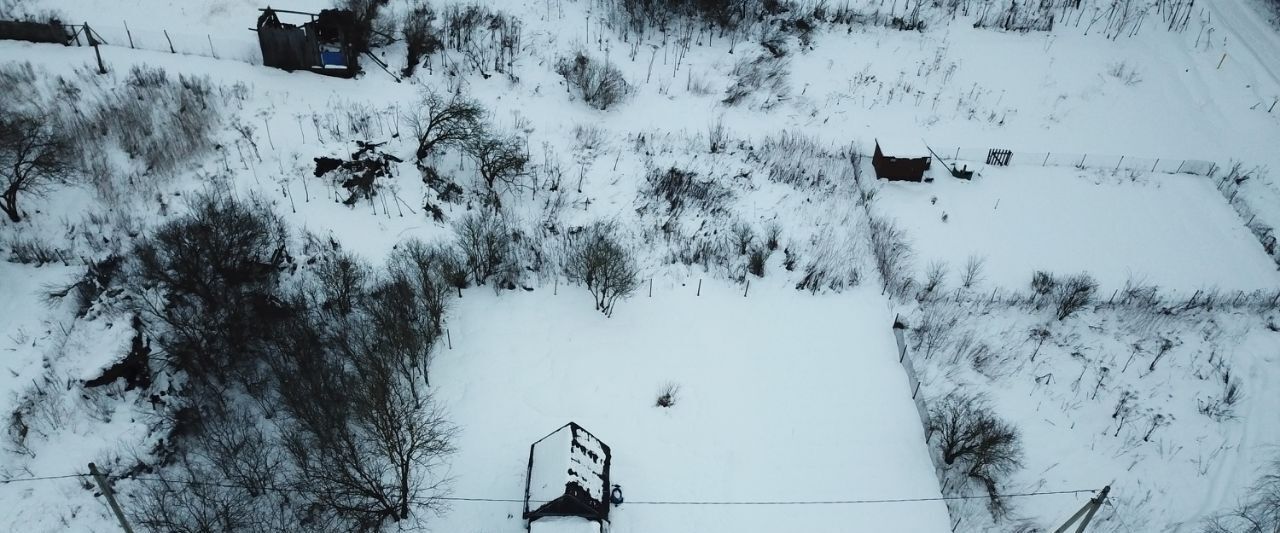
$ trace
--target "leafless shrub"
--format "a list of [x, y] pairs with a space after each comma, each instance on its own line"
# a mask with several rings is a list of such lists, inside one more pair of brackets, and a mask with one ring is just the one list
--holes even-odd
[[994, 516], [1000, 519], [1007, 510], [1000, 495], [1002, 481], [1021, 467], [1023, 455], [1019, 433], [1015, 427], [997, 417], [984, 397], [952, 392], [942, 398], [930, 412], [928, 429], [948, 470], [955, 470], [984, 486], [994, 503], [989, 504]]
[[1058, 320], [1062, 320], [1079, 310], [1091, 304], [1097, 289], [1097, 283], [1086, 273], [1081, 273], [1070, 277], [1063, 281], [1057, 288], [1054, 294], [1056, 306], [1056, 316]]
[[724, 151], [727, 145], [727, 136], [722, 116], [708, 126], [708, 136], [709, 152], [713, 154]]
[[1247, 498], [1232, 509], [1221, 513], [1206, 520], [1201, 531], [1205, 533], [1272, 533], [1280, 528], [1280, 461], [1273, 461], [1252, 487]]
[[986, 258], [975, 255], [970, 255], [967, 259], [961, 278], [961, 284], [963, 288], [970, 289], [981, 282], [984, 277], [983, 271], [986, 262]]
[[1031, 281], [1032, 296], [1036, 303], [1036, 307], [1039, 308], [1050, 299], [1051, 295], [1057, 292], [1058, 288], [1058, 282], [1052, 273], [1041, 271], [1035, 271]]
[[911, 269], [911, 263], [914, 255], [907, 241], [905, 232], [898, 227], [895, 222], [882, 216], [873, 215], [868, 226], [869, 236], [877, 270], [882, 280], [882, 292], [898, 296], [905, 295], [913, 283]]
[[1230, 369], [1225, 367], [1218, 370], [1220, 378], [1221, 390], [1217, 396], [1206, 399], [1197, 400], [1199, 412], [1218, 422], [1235, 418], [1234, 409], [1237, 403], [1244, 397], [1239, 380], [1233, 378]]
[[942, 261], [933, 261], [926, 267], [926, 281], [917, 295], [917, 300], [922, 302], [944, 291], [945, 280], [947, 275], [948, 265]]
[[664, 211], [671, 217], [676, 217], [687, 207], [694, 207], [706, 213], [715, 213], [723, 211], [725, 204], [731, 197], [731, 193], [727, 188], [713, 180], [701, 180], [696, 173], [679, 169], [675, 167], [671, 167], [664, 171], [656, 168], [650, 169], [646, 177], [647, 190], [641, 192], [643, 196], [653, 199], [660, 199], [663, 203]]
[[604, 129], [596, 125], [584, 124], [576, 124], [573, 129], [573, 133], [579, 149], [585, 152], [595, 152], [604, 146], [606, 133]]
[[731, 229], [731, 241], [736, 251], [740, 255], [746, 255], [755, 239], [755, 233], [750, 224], [742, 221], [737, 221]]
[[639, 285], [639, 278], [633, 252], [622, 245], [614, 235], [612, 224], [597, 222], [570, 237], [568, 257], [565, 263], [566, 275], [571, 281], [584, 283], [594, 298], [596, 309], [609, 316], [617, 300], [632, 294]]
[[8, 251], [8, 261], [23, 264], [31, 264], [37, 266], [43, 266], [55, 261], [64, 262], [71, 255], [66, 251], [58, 248], [46, 240], [34, 238], [26, 238], [16, 235], [9, 238], [5, 244]]
[[771, 222], [765, 227], [766, 248], [770, 251], [774, 251], [778, 249], [780, 245], [780, 239], [782, 231], [782, 226], [776, 222]]
[[496, 195], [495, 184], [500, 183], [510, 186], [516, 186], [520, 177], [525, 175], [528, 160], [520, 140], [514, 137], [504, 137], [486, 134], [475, 137], [467, 143], [466, 150], [476, 161], [477, 169], [492, 195]]
[[752, 250], [748, 258], [747, 269], [749, 273], [758, 277], [763, 277], [765, 273], [765, 264], [769, 254], [765, 251], [757, 248]]
[[789, 58], [784, 57], [780, 58], [765, 54], [752, 59], [743, 59], [737, 63], [731, 73], [735, 81], [726, 91], [722, 103], [732, 106], [744, 102], [748, 97], [760, 91], [765, 91], [757, 106], [761, 109], [769, 109], [790, 95], [789, 79]]
[[678, 400], [679, 386], [673, 382], [667, 382], [660, 390], [654, 406], [669, 408], [674, 406]]
[[74, 167], [74, 153], [68, 139], [56, 131], [49, 113], [31, 114], [0, 108], [0, 209], [13, 222], [22, 221], [22, 214], [18, 202], [19, 193], [26, 195], [39, 195], [47, 191], [50, 186], [67, 181], [71, 177]]
[[401, 74], [407, 77], [412, 76], [423, 56], [430, 55], [442, 49], [444, 45], [433, 27], [433, 23], [436, 19], [436, 14], [427, 0], [415, 0], [404, 17], [402, 25], [402, 33], [407, 49], [407, 63]]
[[934, 354], [938, 353], [951, 342], [951, 335], [959, 320], [955, 312], [950, 310], [944, 306], [927, 306], [915, 325], [907, 331], [912, 342], [911, 349], [915, 352], [923, 354], [925, 359], [930, 359]]
[[556, 72], [564, 77], [569, 86], [577, 90], [581, 98], [589, 105], [597, 109], [604, 110], [622, 101], [632, 89], [619, 70], [611, 65], [593, 60], [582, 52], [578, 52], [572, 57], [561, 57], [556, 66]]
[[[505, 270], [504, 266], [513, 260], [512, 246], [510, 229], [498, 214], [488, 210], [466, 214], [454, 224], [454, 230], [457, 236], [457, 242], [465, 259], [465, 263], [473, 281], [478, 285], [483, 285], [493, 276]], [[499, 280], [504, 284], [513, 280]]]
[[1109, 64], [1106, 74], [1120, 81], [1127, 86], [1132, 86], [1136, 85], [1142, 81], [1141, 75], [1137, 72], [1136, 67], [1129, 64], [1125, 61]]
[[478, 102], [462, 97], [446, 98], [428, 89], [423, 92], [419, 106], [406, 114], [401, 118], [413, 132], [418, 144], [415, 156], [419, 163], [432, 154], [437, 146], [464, 146], [484, 134], [484, 122], [485, 112]]

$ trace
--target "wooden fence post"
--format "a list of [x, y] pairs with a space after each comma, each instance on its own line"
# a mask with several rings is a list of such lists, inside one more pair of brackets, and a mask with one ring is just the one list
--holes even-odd
[[696, 295], [696, 296], [700, 296], [700, 292], [702, 284], [702, 279], [699, 279]]
[[1051, 154], [1052, 153], [1046, 153], [1046, 156], [1043, 161], [1042, 166], [1047, 166], [1047, 161], [1049, 158]]
[[84, 27], [87, 41], [94, 49], [99, 69], [99, 74], [106, 74], [106, 69], [100, 54], [99, 43], [98, 39], [95, 38], [91, 29], [87, 22], [85, 22]]
[[209, 45], [211, 53], [211, 56], [217, 59], [218, 57], [215, 52], [212, 43], [211, 39], [211, 35], [207, 34], [207, 38]]
[[126, 32], [130, 45], [131, 48], [135, 48], [135, 46], [131, 35], [131, 31], [129, 29], [127, 23], [127, 21], [122, 21], [126, 30]]
[[1119, 160], [1115, 169], [1117, 171], [1118, 171], [1123, 162], [1125, 156], [1123, 155], [1122, 155]]
[[1158, 157], [1152, 167], [1151, 172], [1155, 173], [1156, 167], [1157, 167], [1160, 160]]
[[167, 34], [167, 29], [163, 30], [162, 30], [164, 34], [169, 45], [169, 46], [171, 53], [177, 54], [176, 53], [170, 37], [168, 33]]

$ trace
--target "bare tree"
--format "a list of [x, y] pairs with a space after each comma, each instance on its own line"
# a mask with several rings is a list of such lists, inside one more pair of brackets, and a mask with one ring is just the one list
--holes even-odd
[[511, 244], [511, 233], [499, 215], [491, 211], [485, 210], [467, 214], [454, 224], [459, 246], [465, 258], [465, 265], [476, 285], [483, 285], [492, 276], [502, 271], [503, 265], [513, 260], [514, 255]]
[[429, 156], [437, 146], [463, 145], [475, 138], [483, 135], [485, 111], [478, 102], [458, 96], [448, 99], [429, 89], [424, 91], [420, 104], [416, 110], [405, 115], [403, 120], [413, 132], [418, 143], [418, 147], [414, 157], [420, 162]]
[[999, 484], [1009, 475], [1021, 467], [1022, 453], [1019, 433], [1014, 426], [998, 418], [983, 397], [954, 392], [945, 396], [930, 412], [928, 430], [934, 437], [947, 469], [957, 466], [964, 475], [983, 484], [992, 500], [990, 509], [999, 518], [1005, 510], [999, 496]]
[[48, 186], [65, 181], [71, 174], [74, 168], [71, 162], [71, 146], [65, 137], [55, 132], [49, 125], [51, 119], [47, 114], [31, 115], [2, 109], [0, 113], [0, 203], [0, 209], [14, 222], [22, 221], [21, 212], [18, 206], [18, 193], [38, 194], [46, 190]]
[[574, 236], [569, 248], [569, 256], [566, 262], [566, 274], [570, 280], [585, 283], [595, 300], [596, 309], [609, 316], [618, 298], [631, 295], [640, 283], [632, 252], [621, 245], [614, 236], [612, 224], [597, 222]]
[[490, 135], [480, 135], [471, 139], [466, 146], [468, 153], [475, 158], [478, 170], [490, 192], [496, 194], [495, 186], [496, 182], [502, 182], [508, 185], [516, 185], [516, 179], [525, 174], [525, 170], [528, 160], [518, 139], [511, 137], [501, 137]]

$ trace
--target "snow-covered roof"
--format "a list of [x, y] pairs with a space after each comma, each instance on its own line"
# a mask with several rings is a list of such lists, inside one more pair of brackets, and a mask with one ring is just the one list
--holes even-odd
[[601, 533], [601, 527], [599, 522], [580, 517], [570, 517], [543, 517], [530, 523], [530, 533]]
[[926, 145], [921, 138], [908, 135], [902, 136], [889, 135], [885, 136], [877, 135], [876, 140], [885, 156], [892, 157], [928, 157], [930, 154]]
[[533, 445], [528, 498], [532, 502], [548, 502], [564, 496], [569, 484], [575, 484], [595, 502], [604, 502], [607, 494], [607, 454], [605, 445], [581, 427], [571, 423], [557, 430]]

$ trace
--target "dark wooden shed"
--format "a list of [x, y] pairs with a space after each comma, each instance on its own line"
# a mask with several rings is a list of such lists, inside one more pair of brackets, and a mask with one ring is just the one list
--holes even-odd
[[892, 181], [926, 181], [926, 171], [930, 168], [931, 157], [926, 147], [921, 142], [916, 148], [916, 143], [907, 143], [889, 144], [886, 148], [882, 148], [880, 140], [876, 139], [875, 147], [872, 162], [877, 178], [886, 179]]
[[529, 459], [525, 499], [524, 517], [531, 522], [543, 517], [573, 516], [599, 521], [608, 519], [610, 495], [609, 471], [611, 458], [609, 447], [576, 423], [570, 422], [531, 445]]
[[[324, 75], [349, 78], [360, 72], [358, 57], [359, 51], [352, 45], [352, 39], [357, 33], [354, 13], [348, 10], [322, 10], [319, 14], [275, 9], [266, 7], [258, 19], [256, 29], [262, 53], [264, 65], [291, 71], [306, 70]], [[307, 19], [300, 24], [285, 23], [281, 20], [280, 14], [298, 15]]]
[[18, 40], [41, 43], [55, 43], [68, 45], [72, 42], [73, 33], [71, 28], [54, 19], [46, 23], [27, 21], [18, 21], [0, 20], [0, 39], [9, 40]]

